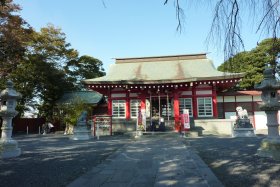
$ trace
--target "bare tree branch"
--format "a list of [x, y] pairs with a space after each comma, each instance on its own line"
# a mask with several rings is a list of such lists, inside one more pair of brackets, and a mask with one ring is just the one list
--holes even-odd
[[271, 6], [271, 1], [268, 1], [267, 5], [268, 9], [262, 19], [258, 26], [257, 31], [256, 32], [260, 31], [260, 27], [261, 28], [263, 24], [266, 19], [270, 19], [268, 17], [271, 12], [272, 12], [274, 7], [278, 4], [278, 1], [277, 1], [272, 5]]
[[[213, 10], [214, 12], [211, 26], [210, 31], [206, 39], [207, 43], [213, 45], [217, 47], [222, 46], [223, 49], [225, 61], [242, 50], [246, 49], [245, 48], [241, 32], [242, 20], [244, 20], [244, 15], [249, 16], [248, 18], [253, 24], [257, 26], [256, 33], [263, 35], [263, 31], [266, 30], [268, 36], [272, 37], [276, 39], [280, 33], [280, 0], [215, 0]], [[180, 3], [183, 1], [177, 0], [173, 0], [175, 8], [177, 22], [178, 22], [176, 30], [181, 32], [183, 23], [185, 17], [184, 12]], [[164, 5], [166, 4], [171, 0], [164, 0]], [[191, 0], [186, 0], [184, 1], [188, 2]], [[256, 18], [257, 22], [254, 22]], [[200, 1], [201, 5], [203, 3]]]
[[105, 3], [104, 0], [102, 0], [102, 5], [103, 3], [104, 8], [108, 8], [107, 7]]
[[[183, 25], [185, 18], [184, 10], [181, 7], [180, 0], [174, 0], [174, 5], [176, 12], [176, 19], [178, 23], [176, 29], [177, 31], [181, 33], [183, 28]], [[170, 0], [165, 0], [164, 3], [165, 6], [169, 1]]]
[[180, 3], [179, 1], [181, 0], [177, 0], [175, 1], [176, 11], [176, 16], [178, 23], [176, 30], [180, 32], [181, 33], [183, 25], [182, 27], [182, 21], [186, 20], [185, 19], [185, 17], [184, 10], [180, 7]]

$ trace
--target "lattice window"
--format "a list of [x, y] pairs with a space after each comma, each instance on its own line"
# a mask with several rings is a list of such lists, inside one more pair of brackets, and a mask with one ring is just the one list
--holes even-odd
[[125, 104], [126, 104], [125, 100], [113, 100], [112, 103], [112, 116], [115, 118], [125, 118], [126, 116], [126, 109]]
[[130, 112], [131, 118], [137, 118], [137, 114], [141, 103], [140, 100], [138, 100], [134, 99], [130, 101]]
[[209, 117], [213, 116], [212, 98], [210, 97], [206, 97], [204, 98], [197, 98], [198, 112], [198, 116], [201, 117]]
[[193, 98], [180, 98], [179, 101], [179, 106], [180, 114], [183, 114], [183, 109], [189, 109], [189, 116], [192, 117], [193, 115], [192, 99]]

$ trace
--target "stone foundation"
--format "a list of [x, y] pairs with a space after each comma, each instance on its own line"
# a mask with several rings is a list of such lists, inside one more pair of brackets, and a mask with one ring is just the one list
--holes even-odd
[[253, 137], [257, 136], [255, 134], [255, 129], [253, 128], [237, 128], [233, 129], [233, 131], [232, 136], [235, 137]]
[[90, 138], [90, 132], [87, 128], [86, 126], [76, 126], [78, 127], [74, 127], [73, 136], [72, 135], [71, 139], [76, 140], [89, 140]]
[[195, 127], [197, 128], [201, 128], [203, 132], [203, 134], [211, 134], [228, 135], [232, 136], [232, 131], [233, 125], [235, 121], [236, 120], [230, 119], [197, 119], [199, 120], [194, 120]]
[[21, 154], [21, 150], [22, 149], [18, 148], [18, 143], [14, 140], [0, 140], [0, 158], [7, 158], [16, 157], [20, 155]]
[[261, 143], [261, 145], [257, 152], [258, 155], [262, 157], [267, 157], [272, 158], [276, 160], [280, 160], [280, 138], [265, 138]]

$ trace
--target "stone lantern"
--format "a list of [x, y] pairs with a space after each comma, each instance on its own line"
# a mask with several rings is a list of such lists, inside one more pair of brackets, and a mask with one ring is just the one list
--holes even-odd
[[3, 121], [1, 130], [2, 130], [0, 142], [0, 158], [6, 158], [19, 156], [21, 154], [21, 150], [18, 146], [17, 141], [16, 141], [11, 138], [12, 134], [12, 128], [13, 130], [12, 123], [12, 119], [19, 113], [15, 110], [16, 104], [16, 100], [20, 98], [21, 98], [21, 94], [17, 92], [17, 91], [13, 89], [13, 82], [9, 79], [6, 84], [6, 89], [2, 90], [0, 94], [1, 105], [0, 112], [0, 116], [2, 117], [2, 121]]
[[258, 155], [264, 157], [269, 157], [273, 158], [277, 160], [280, 160], [280, 139], [278, 125], [279, 127], [278, 121], [277, 114], [280, 107], [278, 90], [280, 89], [280, 84], [276, 81], [273, 68], [267, 67], [264, 71], [264, 78], [260, 84], [255, 85], [255, 89], [258, 90], [262, 91], [261, 97], [263, 102], [261, 106], [260, 107], [261, 110], [265, 111], [267, 118], [268, 136], [261, 142], [261, 146], [258, 150]]

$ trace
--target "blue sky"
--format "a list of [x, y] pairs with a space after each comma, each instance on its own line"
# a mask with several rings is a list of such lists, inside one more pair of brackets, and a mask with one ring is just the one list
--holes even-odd
[[[184, 54], [209, 52], [208, 57], [213, 60], [216, 67], [223, 62], [223, 54], [222, 50], [212, 45], [207, 46], [205, 41], [210, 29], [212, 13], [207, 4], [202, 6], [196, 4], [191, 6], [183, 4], [186, 16], [183, 33], [176, 32], [177, 23], [174, 6], [171, 0], [167, 5], [163, 5], [164, 0], [102, 0], [15, 0], [23, 9], [20, 14], [28, 23], [38, 31], [42, 27], [46, 26], [49, 23], [61, 28], [66, 35], [67, 42], [71, 43], [73, 48], [78, 50], [81, 55], [89, 55], [99, 59], [103, 62], [106, 72], [110, 64], [115, 63], [113, 58], [124, 57], [134, 57]], [[256, 46], [257, 42], [261, 41], [260, 37], [254, 33], [254, 28], [248, 25], [245, 19], [243, 29], [244, 42], [246, 51]]]

